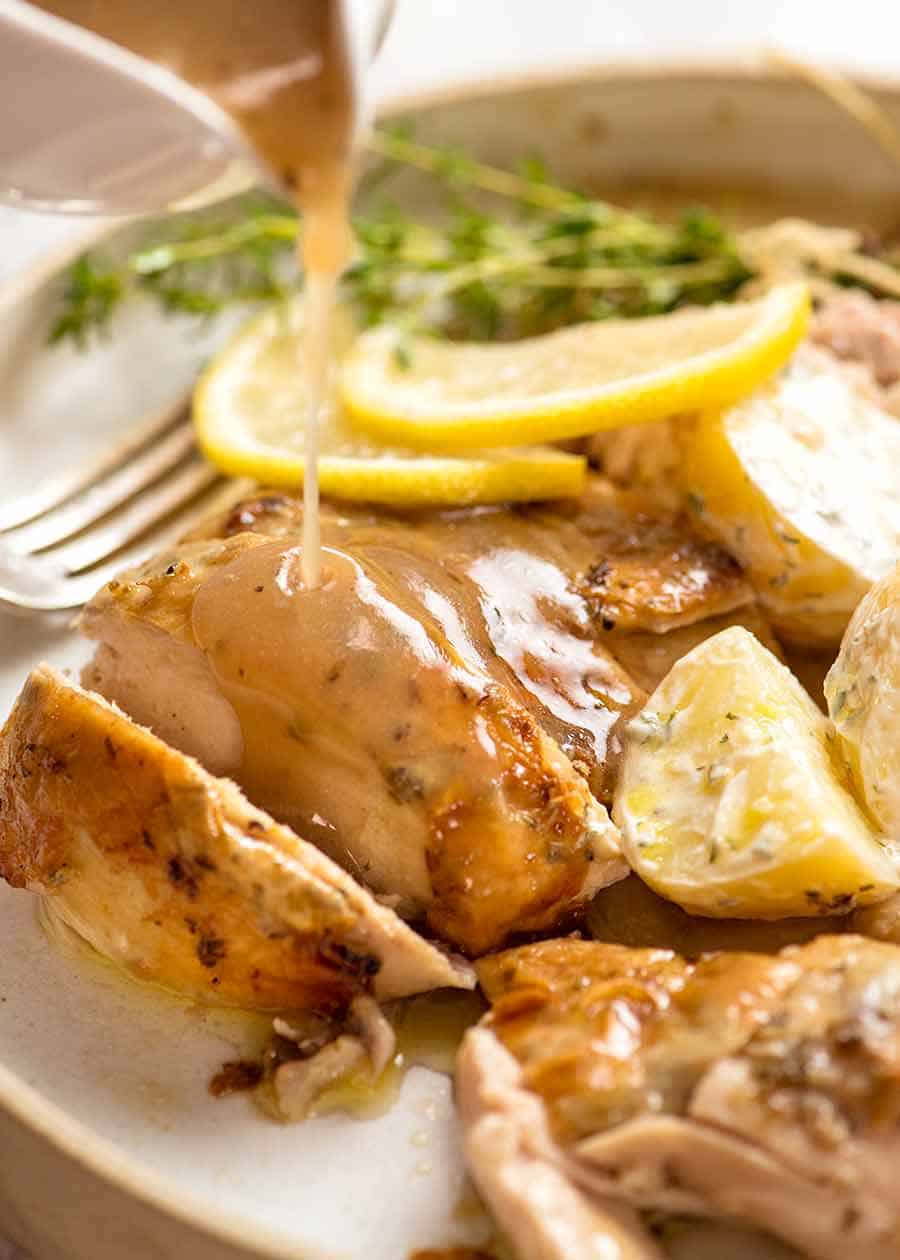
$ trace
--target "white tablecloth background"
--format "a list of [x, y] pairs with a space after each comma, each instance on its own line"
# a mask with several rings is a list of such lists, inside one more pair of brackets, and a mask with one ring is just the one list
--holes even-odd
[[[377, 92], [383, 95], [428, 88], [444, 82], [478, 79], [492, 72], [609, 58], [641, 60], [649, 55], [707, 57], [736, 52], [752, 57], [767, 45], [778, 45], [849, 68], [900, 75], [900, 7], [883, 0], [855, 0], [851, 6], [834, 0], [623, 0], [420, 0], [400, 0], [394, 24], [373, 74]], [[0, 207], [0, 278], [5, 278], [57, 241], [85, 225], [47, 216], [27, 215]], [[0, 1260], [25, 1260], [16, 1248], [0, 1238]]]

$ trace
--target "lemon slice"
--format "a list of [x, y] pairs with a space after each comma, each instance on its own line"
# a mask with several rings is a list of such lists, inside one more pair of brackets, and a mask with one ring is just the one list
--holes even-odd
[[449, 449], [560, 440], [620, 426], [657, 420], [676, 413], [725, 406], [744, 396], [781, 367], [806, 332], [810, 300], [803, 284], [780, 285], [754, 301], [685, 310], [659, 317], [580, 324], [539, 337], [512, 343], [450, 343], [427, 338], [401, 339], [396, 329], [376, 329], [361, 336], [343, 361], [338, 384], [338, 394], [359, 428], [384, 440]]
[[[196, 385], [193, 408], [197, 439], [206, 456], [226, 473], [254, 478], [272, 485], [295, 486], [303, 483], [306, 394], [300, 356], [303, 322], [302, 302], [296, 301], [268, 310], [245, 326], [210, 363]], [[323, 493], [340, 498], [401, 505], [482, 503], [544, 499], [578, 494], [584, 485], [585, 460], [547, 447], [467, 452], [457, 457], [385, 445], [353, 430], [337, 402], [323, 408], [320, 439], [320, 482]], [[335, 340], [339, 352], [353, 341], [353, 330], [349, 316], [339, 312]]]

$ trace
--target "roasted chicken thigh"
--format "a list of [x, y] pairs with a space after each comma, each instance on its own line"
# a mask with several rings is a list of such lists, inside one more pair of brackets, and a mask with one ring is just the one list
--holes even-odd
[[650, 1260], [660, 1255], [646, 1213], [733, 1220], [760, 1227], [817, 1260], [887, 1260], [900, 1254], [900, 1203], [893, 1168], [900, 1151], [900, 949], [850, 936], [826, 936], [775, 955], [719, 953], [689, 962], [666, 950], [641, 950], [569, 939], [528, 946], [481, 960], [477, 971], [493, 1008], [479, 1027], [468, 1032], [459, 1057], [458, 1088], [469, 1165], [478, 1187], [512, 1241], [519, 1260], [580, 1260], [613, 1254], [621, 1260]]

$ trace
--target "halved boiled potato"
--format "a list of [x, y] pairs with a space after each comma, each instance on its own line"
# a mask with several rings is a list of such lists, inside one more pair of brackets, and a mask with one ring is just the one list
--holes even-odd
[[889, 572], [900, 552], [900, 422], [868, 399], [831, 355], [806, 346], [777, 379], [730, 409], [684, 424], [681, 475], [689, 502], [713, 534], [728, 547], [744, 567], [776, 629], [786, 639], [809, 646], [836, 646], [858, 601], [872, 583]]
[[873, 587], [859, 604], [845, 635], [837, 659], [826, 677], [825, 690], [830, 716], [836, 727], [859, 794], [874, 821], [893, 840], [900, 840], [900, 565]]
[[626, 750], [614, 806], [628, 862], [654, 890], [692, 912], [713, 917], [771, 918], [820, 915], [885, 898], [898, 886], [897, 870], [889, 852], [879, 843], [845, 784], [833, 755], [834, 731], [790, 672], [743, 627], [732, 627], [710, 638], [678, 661], [628, 728]]

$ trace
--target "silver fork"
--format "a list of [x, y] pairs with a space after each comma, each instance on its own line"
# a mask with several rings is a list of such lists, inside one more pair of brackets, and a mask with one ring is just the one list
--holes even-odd
[[0, 507], [0, 604], [42, 613], [79, 607], [116, 572], [176, 538], [198, 514], [240, 490], [205, 461], [195, 447], [187, 397], [182, 398], [142, 421], [97, 459], [45, 481], [31, 492]]

